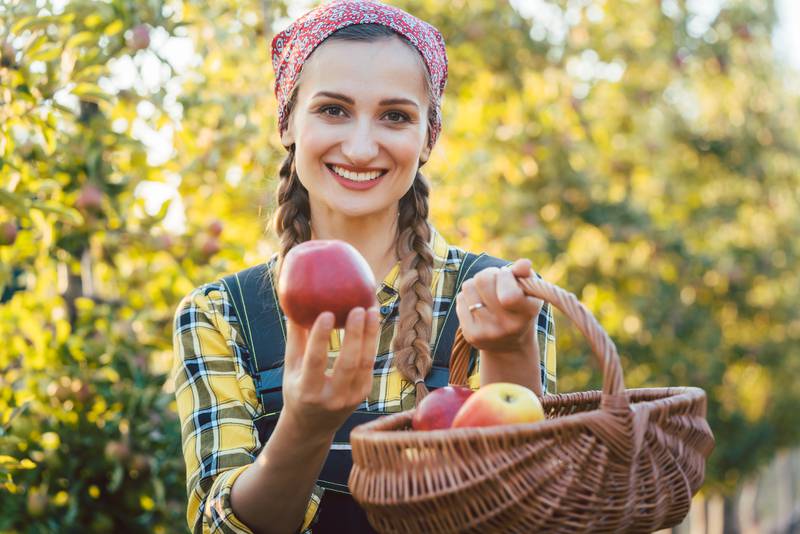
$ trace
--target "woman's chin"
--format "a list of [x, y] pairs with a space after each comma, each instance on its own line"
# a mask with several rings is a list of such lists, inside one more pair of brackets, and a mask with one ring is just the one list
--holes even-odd
[[374, 199], [359, 199], [347, 198], [347, 196], [331, 195], [325, 203], [328, 213], [333, 216], [353, 219], [374, 218], [384, 216], [391, 211], [391, 209], [394, 205], [396, 212], [396, 204], [377, 204]]

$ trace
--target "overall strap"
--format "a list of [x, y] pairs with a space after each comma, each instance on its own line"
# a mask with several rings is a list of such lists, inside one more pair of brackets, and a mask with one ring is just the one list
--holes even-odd
[[467, 253], [460, 268], [452, 301], [448, 309], [443, 327], [435, 345], [433, 365], [426, 384], [430, 388], [436, 388], [446, 386], [449, 380], [449, 364], [456, 331], [459, 325], [459, 320], [456, 312], [455, 298], [461, 288], [463, 282], [469, 279], [482, 270], [491, 267], [500, 267], [511, 264], [510, 262], [483, 253], [479, 255]]
[[[222, 280], [230, 297], [240, 322], [251, 355], [255, 373], [281, 366], [284, 358], [286, 334], [281, 312], [269, 263], [256, 266], [225, 277]], [[276, 387], [280, 387], [279, 380]]]

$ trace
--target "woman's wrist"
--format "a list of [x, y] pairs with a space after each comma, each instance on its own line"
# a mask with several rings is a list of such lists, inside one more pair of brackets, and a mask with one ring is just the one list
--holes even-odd
[[539, 374], [540, 360], [537, 340], [534, 334], [533, 339], [528, 343], [523, 344], [518, 350], [480, 350], [480, 382], [482, 386], [495, 382], [512, 382], [520, 384], [533, 390], [538, 395], [542, 395], [542, 386]]
[[280, 436], [279, 440], [283, 442], [306, 446], [302, 448], [315, 448], [322, 447], [329, 448], [334, 436], [335, 431], [325, 431], [308, 424], [300, 417], [288, 410], [284, 409], [279, 416], [273, 436], [276, 434]]
[[231, 492], [231, 506], [235, 516], [256, 532], [281, 532], [296, 531], [303, 519], [313, 487], [328, 454], [333, 434], [308, 432], [294, 421], [291, 413], [284, 409], [279, 416], [275, 429], [256, 459], [234, 482]]

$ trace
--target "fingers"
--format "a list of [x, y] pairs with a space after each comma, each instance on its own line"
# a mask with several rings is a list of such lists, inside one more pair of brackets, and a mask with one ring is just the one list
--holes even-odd
[[356, 307], [349, 312], [345, 326], [345, 334], [341, 349], [334, 363], [331, 381], [334, 393], [344, 395], [354, 380], [361, 364], [361, 353], [365, 335], [366, 319], [367, 312], [361, 307]]
[[367, 397], [372, 388], [374, 363], [377, 351], [378, 339], [380, 327], [380, 316], [376, 307], [373, 307], [368, 310], [366, 319], [365, 332], [360, 352], [360, 357], [359, 368], [355, 375], [354, 381], [351, 386], [353, 390], [361, 392], [360, 397]]
[[287, 333], [285, 357], [284, 365], [287, 370], [294, 370], [299, 369], [302, 363], [308, 336], [308, 330], [288, 318], [286, 322], [287, 328]]
[[532, 316], [538, 313], [542, 304], [542, 300], [526, 295], [518, 284], [517, 279], [512, 270], [505, 269], [501, 269], [497, 277], [497, 298], [500, 305], [505, 309], [511, 312], [527, 316]]
[[324, 375], [327, 365], [329, 343], [331, 334], [334, 324], [334, 314], [326, 311], [320, 314], [315, 321], [309, 333], [302, 364], [303, 383], [303, 387], [316, 388], [321, 388], [324, 382]]
[[532, 268], [532, 262], [528, 259], [523, 258], [515, 261], [510, 267], [512, 274], [517, 277], [528, 277], [533, 275]]
[[[487, 268], [475, 275], [473, 279], [474, 286], [477, 291], [478, 297], [475, 301], [470, 299], [470, 303], [479, 301], [484, 303], [486, 307], [494, 313], [501, 311], [502, 305], [498, 300], [497, 287], [497, 279], [500, 272], [499, 268]], [[466, 286], [471, 282], [469, 280], [463, 284]], [[478, 310], [476, 314], [480, 313]]]
[[473, 280], [468, 280], [462, 285], [461, 289], [456, 298], [456, 310], [463, 332], [470, 332], [475, 330], [475, 318], [473, 314], [486, 313], [486, 310], [479, 309], [474, 312], [469, 311], [468, 307], [472, 304], [480, 302], [480, 297], [474, 284]]
[[[480, 272], [472, 279], [464, 282], [460, 295], [457, 299], [457, 312], [460, 320], [469, 324], [480, 324], [484, 314], [488, 313], [496, 318], [502, 317], [513, 318], [526, 321], [531, 317], [538, 315], [542, 305], [542, 300], [526, 295], [519, 285], [515, 271], [520, 274], [531, 275], [530, 260], [522, 259], [509, 266], [501, 268], [489, 268]], [[469, 306], [480, 302], [484, 304], [486, 308], [469, 312]], [[463, 301], [462, 311], [459, 312], [459, 300]]]

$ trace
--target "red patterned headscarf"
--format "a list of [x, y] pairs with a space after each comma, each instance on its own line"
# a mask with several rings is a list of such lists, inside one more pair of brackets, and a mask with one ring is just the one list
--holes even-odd
[[436, 116], [431, 127], [429, 146], [433, 146], [441, 130], [441, 100], [447, 77], [447, 59], [444, 41], [439, 31], [431, 25], [397, 8], [372, 0], [337, 0], [320, 6], [302, 16], [272, 39], [272, 62], [276, 77], [275, 92], [278, 101], [279, 129], [282, 134], [288, 124], [287, 104], [303, 64], [316, 47], [335, 31], [347, 26], [357, 24], [380, 24], [390, 28], [404, 37], [419, 51], [431, 76], [436, 101], [431, 103]]

